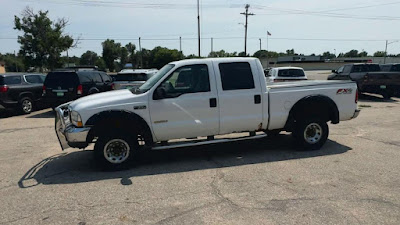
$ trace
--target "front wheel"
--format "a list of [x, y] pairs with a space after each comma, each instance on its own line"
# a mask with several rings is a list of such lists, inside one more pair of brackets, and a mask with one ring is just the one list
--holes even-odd
[[129, 163], [134, 157], [138, 149], [138, 145], [137, 138], [131, 137], [129, 135], [121, 134], [118, 134], [110, 136], [104, 135], [100, 136], [96, 142], [94, 150], [94, 154], [95, 160], [97, 165], [104, 169], [109, 170], [122, 169], [127, 167]]
[[304, 150], [317, 150], [321, 148], [325, 143], [328, 137], [329, 133], [329, 128], [326, 122], [316, 119], [309, 119], [299, 123], [295, 128], [293, 137], [295, 138], [298, 145]]

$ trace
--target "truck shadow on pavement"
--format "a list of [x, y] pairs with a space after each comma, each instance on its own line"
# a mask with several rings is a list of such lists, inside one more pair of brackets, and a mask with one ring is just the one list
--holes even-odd
[[393, 98], [393, 97], [390, 99], [384, 99], [382, 96], [373, 94], [366, 94], [364, 93], [359, 96], [359, 102], [390, 102], [394, 103], [399, 101], [398, 100]]
[[333, 155], [344, 153], [352, 149], [329, 139], [321, 150], [315, 151], [297, 151], [293, 148], [291, 135], [280, 135], [272, 140], [265, 139], [242, 141], [198, 147], [143, 152], [138, 155], [138, 159], [134, 161], [129, 169], [120, 171], [104, 172], [98, 169], [95, 165], [92, 159], [92, 151], [76, 151], [69, 153], [64, 153], [49, 157], [41, 161], [26, 172], [18, 182], [19, 188], [30, 188], [41, 184], [45, 185], [58, 184], [70, 184], [111, 179], [120, 179], [121, 185], [128, 185], [132, 184], [131, 178], [144, 176], [184, 172], [237, 166], [291, 160]]

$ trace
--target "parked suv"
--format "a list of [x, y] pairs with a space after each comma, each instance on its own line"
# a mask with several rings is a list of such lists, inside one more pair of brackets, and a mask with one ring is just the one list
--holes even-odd
[[44, 101], [54, 108], [61, 104], [74, 100], [83, 96], [112, 90], [113, 88], [112, 78], [104, 72], [93, 69], [84, 69], [74, 68], [70, 69], [58, 70], [48, 73], [44, 82], [43, 89], [43, 93]]
[[32, 112], [37, 102], [41, 100], [42, 91], [42, 87], [45, 75], [35, 74], [0, 74], [0, 108], [14, 108], [18, 109], [21, 113], [28, 114]]

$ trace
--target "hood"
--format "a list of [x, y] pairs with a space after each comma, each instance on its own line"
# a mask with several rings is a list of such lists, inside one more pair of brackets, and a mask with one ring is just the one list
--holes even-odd
[[134, 94], [129, 90], [125, 89], [123, 90], [119, 90], [106, 92], [95, 94], [80, 98], [72, 102], [69, 106], [72, 110], [78, 111], [85, 110], [90, 110], [109, 107], [117, 105], [126, 104], [131, 104], [137, 102], [144, 102], [145, 98], [144, 94]]

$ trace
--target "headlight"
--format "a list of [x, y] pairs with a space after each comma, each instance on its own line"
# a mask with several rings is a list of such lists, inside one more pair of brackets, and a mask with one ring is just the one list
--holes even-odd
[[71, 111], [71, 112], [70, 116], [72, 124], [76, 126], [77, 127], [83, 127], [83, 125], [81, 117], [78, 112], [74, 111]]

